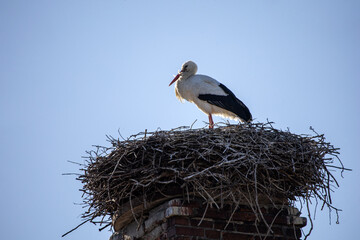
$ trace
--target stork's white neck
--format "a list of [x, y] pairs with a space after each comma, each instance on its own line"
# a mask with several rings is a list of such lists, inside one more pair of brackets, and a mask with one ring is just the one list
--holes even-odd
[[193, 73], [185, 72], [183, 73], [182, 73], [178, 81], [184, 81], [188, 79], [189, 78], [194, 75]]

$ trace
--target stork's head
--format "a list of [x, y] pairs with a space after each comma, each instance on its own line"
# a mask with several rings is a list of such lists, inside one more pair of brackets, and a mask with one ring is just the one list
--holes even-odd
[[182, 66], [181, 70], [179, 72], [172, 81], [169, 85], [170, 86], [172, 84], [181, 77], [182, 79], [186, 79], [191, 76], [196, 74], [197, 70], [197, 65], [192, 61], [186, 61]]

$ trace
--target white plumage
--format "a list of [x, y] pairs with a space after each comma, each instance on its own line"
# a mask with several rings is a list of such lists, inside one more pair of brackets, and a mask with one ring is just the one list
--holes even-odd
[[225, 86], [211, 77], [204, 75], [196, 74], [197, 70], [197, 66], [193, 61], [188, 61], [182, 65], [181, 71], [180, 71], [169, 85], [169, 86], [175, 82], [175, 89], [176, 97], [181, 101], [184, 99], [195, 104], [197, 107], [209, 116], [209, 128], [213, 128], [214, 124], [212, 118], [212, 114], [218, 115], [247, 122], [247, 121], [251, 121], [251, 115], [247, 107]]

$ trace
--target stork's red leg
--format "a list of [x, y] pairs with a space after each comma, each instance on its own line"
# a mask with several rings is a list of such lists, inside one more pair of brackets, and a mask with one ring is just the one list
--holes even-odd
[[211, 130], [214, 126], [214, 123], [212, 117], [212, 115], [211, 114], [207, 115], [209, 116], [209, 127]]

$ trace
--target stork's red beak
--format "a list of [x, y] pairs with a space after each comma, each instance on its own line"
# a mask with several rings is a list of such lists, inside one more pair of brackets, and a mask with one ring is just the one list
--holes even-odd
[[180, 78], [180, 74], [181, 73], [177, 74], [170, 84], [169, 85], [169, 86], [173, 84], [177, 79], [178, 81], [179, 76]]

